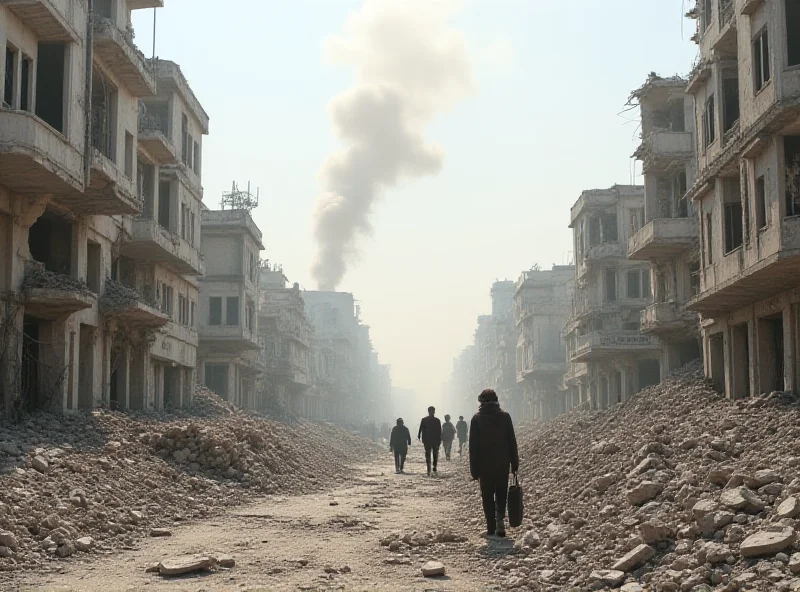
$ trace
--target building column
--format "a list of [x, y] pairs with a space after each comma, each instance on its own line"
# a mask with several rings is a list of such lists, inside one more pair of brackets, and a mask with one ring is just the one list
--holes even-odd
[[794, 392], [797, 390], [797, 382], [795, 362], [797, 353], [796, 348], [796, 329], [797, 325], [796, 312], [796, 305], [789, 304], [784, 308], [782, 316], [783, 328], [783, 356], [784, 390]]
[[119, 356], [116, 369], [117, 391], [117, 398], [118, 404], [121, 410], [130, 410], [130, 390], [131, 382], [130, 378], [131, 358], [131, 346], [126, 344]]

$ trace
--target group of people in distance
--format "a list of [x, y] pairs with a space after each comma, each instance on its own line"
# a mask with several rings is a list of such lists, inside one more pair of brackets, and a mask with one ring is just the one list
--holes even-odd
[[[444, 425], [435, 415], [434, 406], [428, 407], [428, 415], [421, 420], [417, 437], [424, 445], [428, 477], [437, 473], [439, 450], [443, 446], [446, 460], [450, 461], [453, 441], [458, 438], [460, 456], [469, 434], [469, 461], [471, 478], [479, 482], [488, 535], [505, 536], [505, 515], [510, 472], [516, 475], [519, 465], [518, 448], [511, 416], [500, 408], [498, 398], [494, 390], [486, 389], [478, 396], [479, 410], [472, 418], [469, 431], [462, 415], [454, 427], [450, 415], [445, 415]], [[390, 436], [390, 451], [394, 453], [396, 474], [403, 473], [408, 449], [412, 442], [411, 435], [402, 418], [398, 418]]]

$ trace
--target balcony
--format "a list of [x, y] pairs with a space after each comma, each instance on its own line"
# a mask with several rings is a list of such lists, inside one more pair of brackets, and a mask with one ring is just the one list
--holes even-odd
[[685, 250], [696, 246], [698, 242], [697, 220], [693, 218], [659, 218], [649, 222], [629, 239], [628, 250], [628, 258], [636, 260], [655, 260], [669, 258]]
[[144, 56], [135, 46], [127, 33], [120, 30], [111, 19], [95, 19], [94, 28], [94, 52], [135, 97], [153, 96], [156, 92], [156, 79]]
[[719, 55], [736, 56], [737, 50], [737, 23], [734, 17], [735, 13], [735, 0], [719, 0], [719, 33], [713, 41], [711, 48]]
[[583, 362], [605, 360], [622, 355], [649, 353], [656, 353], [660, 351], [661, 345], [655, 336], [640, 333], [636, 331], [616, 330], [595, 331], [579, 337], [577, 347], [570, 362]]
[[524, 380], [529, 377], [534, 378], [538, 378], [546, 376], [560, 376], [564, 375], [567, 369], [567, 365], [562, 356], [562, 361], [534, 360], [531, 364], [522, 369], [518, 376], [518, 383], [520, 378]]
[[140, 103], [140, 112], [138, 124], [138, 143], [154, 157], [158, 164], [176, 164], [178, 161], [177, 149], [168, 138], [168, 126], [159, 118], [147, 115]]
[[128, 0], [127, 5], [128, 9], [133, 10], [151, 8], [164, 8], [164, 0]]
[[68, 276], [45, 270], [41, 264], [36, 262], [28, 262], [26, 266], [25, 278], [23, 282], [23, 290], [25, 309], [25, 313], [41, 319], [51, 320], [66, 317], [78, 311], [91, 308], [97, 301], [96, 297], [84, 283]]
[[166, 325], [169, 320], [168, 316], [160, 311], [153, 300], [147, 299], [138, 291], [112, 279], [106, 279], [105, 292], [100, 301], [100, 312], [108, 318], [117, 322], [121, 328], [157, 328]]
[[654, 303], [641, 311], [641, 331], [661, 335], [667, 335], [674, 333], [696, 332], [699, 324], [697, 315], [674, 302]]
[[135, 194], [133, 181], [127, 178], [108, 157], [94, 149], [92, 155], [90, 184], [82, 194], [70, 194], [59, 199], [74, 212], [98, 215], [134, 215], [140, 213], [142, 209], [142, 200]]
[[248, 329], [241, 326], [227, 325], [210, 325], [201, 329], [199, 336], [200, 346], [205, 355], [218, 353], [227, 354], [238, 354], [249, 351], [257, 351], [261, 349], [256, 336]]
[[33, 30], [40, 42], [80, 42], [82, 35], [78, 33], [78, 22], [83, 19], [76, 18], [77, 7], [85, 16], [85, 7], [70, 0], [0, 0], [0, 5], [7, 8], [28, 27]]
[[564, 384], [568, 386], [572, 386], [583, 377], [588, 376], [588, 366], [584, 363], [570, 363], [566, 365], [566, 370], [564, 374]]
[[59, 195], [74, 194], [83, 191], [83, 156], [64, 136], [33, 114], [23, 111], [0, 110], [0, 176], [2, 183], [15, 193], [30, 194], [52, 194]]
[[664, 172], [677, 162], [683, 162], [691, 159], [694, 152], [693, 134], [689, 132], [665, 131], [654, 131], [645, 138], [635, 152], [634, 156], [643, 162], [643, 172]]
[[625, 259], [626, 257], [622, 243], [618, 242], [606, 242], [591, 246], [586, 250], [584, 258], [586, 263], [616, 259]]
[[149, 218], [141, 218], [133, 220], [131, 235], [120, 245], [120, 254], [131, 258], [162, 263], [173, 267], [178, 273], [188, 275], [204, 275], [204, 261], [200, 252], [187, 241], [181, 238], [176, 234], [163, 227], [154, 220]]

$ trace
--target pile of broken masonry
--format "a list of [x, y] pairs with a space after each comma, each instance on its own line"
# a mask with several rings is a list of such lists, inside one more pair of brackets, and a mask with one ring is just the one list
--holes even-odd
[[[569, 591], [616, 589], [627, 591], [800, 591], [800, 489], [800, 407], [790, 394], [778, 393], [737, 402], [724, 401], [710, 388], [696, 364], [621, 404], [603, 412], [573, 412], [545, 425], [520, 429], [521, 477], [526, 502], [523, 527], [508, 532], [517, 541], [510, 553], [498, 552], [485, 566], [506, 589]], [[474, 487], [462, 487], [463, 515], [468, 523], [483, 523]]]
[[196, 394], [197, 413], [183, 412], [181, 416], [161, 414], [126, 414], [103, 410], [64, 416], [37, 414], [18, 424], [0, 421], [0, 571], [46, 567], [54, 561], [77, 553], [109, 551], [134, 547], [140, 537], [168, 535], [173, 524], [213, 515], [264, 493], [301, 494], [339, 483], [350, 476], [348, 465], [364, 461], [373, 444], [330, 424], [306, 422], [286, 424], [240, 411], [201, 388]]

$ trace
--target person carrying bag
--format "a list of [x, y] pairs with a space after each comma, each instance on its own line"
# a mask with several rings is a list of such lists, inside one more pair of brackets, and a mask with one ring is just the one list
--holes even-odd
[[513, 475], [512, 485], [509, 487], [507, 499], [509, 526], [516, 528], [522, 524], [523, 516], [523, 494], [516, 471]]

